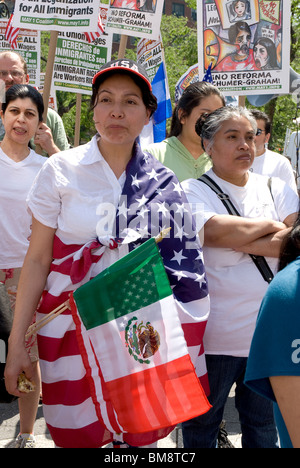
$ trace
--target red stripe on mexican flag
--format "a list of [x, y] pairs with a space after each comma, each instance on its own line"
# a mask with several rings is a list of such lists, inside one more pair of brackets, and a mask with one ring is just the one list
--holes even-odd
[[90, 379], [91, 392], [96, 411], [100, 411], [103, 403], [103, 394], [111, 402], [115, 415], [115, 433], [118, 425], [121, 432], [141, 433], [175, 425], [209, 411], [210, 405], [200, 384], [190, 358], [171, 288], [155, 240], [151, 239], [118, 261], [73, 293], [70, 300], [83, 361]]

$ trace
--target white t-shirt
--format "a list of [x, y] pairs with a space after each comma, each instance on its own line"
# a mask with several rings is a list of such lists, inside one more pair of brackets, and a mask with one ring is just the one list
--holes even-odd
[[[243, 357], [247, 358], [261, 301], [269, 285], [262, 277], [249, 255], [235, 251], [231, 249], [206, 247], [204, 238], [203, 252], [211, 301], [211, 311], [204, 337], [204, 346], [207, 354], [228, 355]], [[215, 181], [230, 198], [241, 216], [250, 218], [263, 217], [283, 222], [287, 216], [298, 211], [299, 200], [295, 192], [281, 180], [277, 178], [272, 179], [272, 196], [267, 183], [269, 178], [250, 172], [248, 181], [245, 187], [237, 187], [217, 177], [211, 169], [207, 174]], [[197, 229], [200, 231], [208, 220], [212, 217], [219, 214], [228, 214], [227, 210], [214, 192], [206, 184], [194, 179], [190, 179], [181, 183], [196, 217]], [[275, 274], [277, 268], [278, 260], [274, 258], [265, 258]]]
[[36, 219], [43, 224], [56, 230], [56, 235], [66, 244], [84, 244], [92, 239], [99, 238], [111, 235], [115, 218], [115, 214], [126, 178], [125, 171], [118, 180], [110, 167], [99, 151], [97, 143], [98, 136], [94, 136], [90, 142], [79, 147], [57, 153], [48, 159], [31, 189], [28, 196], [28, 206]]
[[29, 245], [28, 239], [30, 235], [31, 217], [27, 211], [26, 198], [29, 190], [38, 172], [47, 159], [30, 150], [29, 154], [23, 161], [15, 162], [4, 153], [0, 147], [0, 189], [1, 211], [0, 222], [1, 226], [0, 245], [0, 269], [21, 267]]
[[280, 154], [271, 151], [267, 149], [263, 155], [255, 157], [253, 164], [250, 171], [258, 174], [265, 175], [271, 177], [277, 177], [283, 180], [287, 184], [297, 193], [297, 190], [295, 178], [292, 166], [289, 160], [285, 157]]

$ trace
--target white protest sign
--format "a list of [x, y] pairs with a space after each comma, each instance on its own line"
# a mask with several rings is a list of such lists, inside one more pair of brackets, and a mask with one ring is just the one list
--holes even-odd
[[89, 32], [93, 32], [97, 30], [97, 25], [99, 9], [99, 0], [16, 0], [14, 11], [14, 18], [12, 23], [14, 27], [29, 28], [37, 30], [60, 31]]
[[61, 90], [65, 91], [91, 95], [92, 93], [92, 79], [96, 72], [107, 62], [111, 60], [112, 34], [106, 35], [102, 35], [91, 43], [87, 42], [83, 33], [66, 32], [60, 33], [57, 42], [56, 52], [53, 71], [53, 83], [56, 90]]
[[278, 94], [289, 94], [290, 78], [290, 0], [247, 0], [240, 2], [232, 0], [197, 0], [197, 11], [199, 76], [203, 77], [210, 64], [212, 65], [212, 76], [213, 82], [225, 95]]
[[[112, 40], [112, 33], [102, 35], [96, 39], [92, 43], [88, 43], [83, 32], [65, 31], [67, 32], [60, 32], [57, 41], [56, 51], [53, 72], [53, 82], [55, 90], [59, 90], [90, 95], [92, 94], [92, 79], [95, 73], [107, 62], [111, 60]], [[99, 11], [103, 27], [105, 28], [107, 17], [107, 5], [101, 3]]]
[[123, 35], [153, 39], [158, 39], [160, 34], [160, 27], [164, 0], [110, 0], [107, 19], [106, 29], [107, 33], [110, 30], [115, 33]]
[[[22, 55], [26, 63], [29, 76], [29, 84], [38, 87], [40, 83], [40, 32], [26, 29], [20, 29], [19, 34], [17, 40], [17, 47], [15, 51]], [[0, 20], [0, 51], [11, 50], [11, 46], [5, 37], [5, 32], [8, 21], [7, 19]]]
[[163, 49], [161, 39], [156, 41], [144, 39], [141, 39], [137, 45], [137, 62], [143, 65], [147, 72], [147, 74], [151, 82], [154, 77], [160, 65], [163, 61]]

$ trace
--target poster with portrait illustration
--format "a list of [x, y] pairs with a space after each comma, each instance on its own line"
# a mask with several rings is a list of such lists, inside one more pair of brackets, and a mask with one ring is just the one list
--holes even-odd
[[160, 33], [160, 27], [164, 0], [109, 0], [109, 6], [106, 27], [106, 31], [121, 34], [149, 39], [158, 40]]
[[290, 19], [291, 9], [290, 0], [197, 0], [198, 30], [198, 48], [199, 76], [203, 76], [210, 65], [213, 82], [226, 95], [274, 94], [285, 94], [289, 92], [290, 58]]

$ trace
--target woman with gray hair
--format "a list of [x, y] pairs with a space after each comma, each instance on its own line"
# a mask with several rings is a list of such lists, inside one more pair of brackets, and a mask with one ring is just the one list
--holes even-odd
[[204, 149], [211, 158], [213, 167], [198, 180], [190, 179], [182, 183], [196, 219], [198, 232], [203, 234], [203, 250], [211, 299], [211, 311], [204, 337], [212, 409], [205, 415], [183, 423], [184, 447], [215, 448], [220, 423], [222, 419], [225, 404], [232, 386], [236, 383], [235, 402], [240, 418], [242, 434], [242, 444], [244, 448], [277, 447], [277, 434], [273, 416], [272, 404], [249, 389], [243, 383], [249, 349], [261, 301], [272, 278], [276, 271], [281, 241], [296, 219], [299, 201], [297, 196], [282, 180], [274, 178], [270, 186], [268, 177], [249, 172], [255, 155], [256, 120], [245, 108], [223, 107], [197, 122], [196, 131], [201, 137]]

